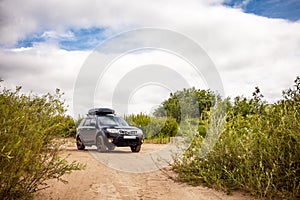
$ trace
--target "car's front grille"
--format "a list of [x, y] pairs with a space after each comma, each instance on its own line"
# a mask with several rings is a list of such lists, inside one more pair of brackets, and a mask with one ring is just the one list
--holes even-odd
[[137, 134], [137, 131], [130, 131], [130, 133], [128, 134], [135, 135]]
[[121, 130], [120, 131], [121, 134], [136, 135], [137, 133], [137, 131]]

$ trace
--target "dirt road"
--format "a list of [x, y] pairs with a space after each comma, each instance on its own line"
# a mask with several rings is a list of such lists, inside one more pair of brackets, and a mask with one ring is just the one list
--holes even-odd
[[137, 199], [141, 200], [148, 199], [162, 199], [189, 200], [193, 199], [214, 200], [226, 199], [231, 200], [249, 199], [249, 196], [239, 193], [235, 193], [229, 196], [222, 192], [203, 187], [193, 187], [182, 183], [176, 182], [169, 177], [175, 175], [168, 169], [139, 173], [130, 173], [113, 169], [100, 159], [104, 157], [106, 161], [110, 158], [121, 158], [125, 157], [129, 166], [135, 166], [134, 162], [127, 159], [141, 155], [146, 155], [164, 147], [163, 145], [149, 144], [143, 144], [142, 149], [140, 153], [131, 153], [129, 147], [123, 148], [116, 148], [113, 152], [107, 153], [99, 153], [92, 148], [88, 150], [82, 151], [77, 151], [75, 144], [69, 144], [65, 153], [71, 154], [67, 160], [75, 160], [86, 165], [86, 169], [81, 171], [74, 172], [63, 177], [68, 180], [69, 184], [64, 184], [55, 180], [48, 181], [51, 187], [36, 194], [34, 199], [41, 200], [49, 200], [66, 199], [79, 200], [84, 199], [88, 200], [99, 199], [103, 200], [110, 199], [115, 199], [130, 200]]

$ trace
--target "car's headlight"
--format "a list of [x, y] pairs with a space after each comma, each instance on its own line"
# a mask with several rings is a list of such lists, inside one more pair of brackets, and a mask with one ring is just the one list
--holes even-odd
[[142, 135], [143, 135], [143, 131], [139, 129], [138, 131], [137, 129], [137, 134]]
[[113, 133], [119, 133], [119, 130], [117, 129], [106, 129], [108, 132]]

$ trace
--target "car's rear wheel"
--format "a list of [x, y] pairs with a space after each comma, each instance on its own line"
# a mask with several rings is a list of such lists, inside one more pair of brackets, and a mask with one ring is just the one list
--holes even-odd
[[140, 152], [141, 148], [141, 144], [139, 145], [131, 146], [131, 151], [134, 152]]
[[80, 150], [84, 150], [85, 149], [85, 145], [84, 145], [79, 137], [77, 137], [76, 141], [77, 149]]
[[97, 135], [96, 142], [97, 140], [96, 145], [97, 149], [99, 152], [103, 152], [107, 150], [103, 137], [104, 136], [99, 135], [98, 137]]

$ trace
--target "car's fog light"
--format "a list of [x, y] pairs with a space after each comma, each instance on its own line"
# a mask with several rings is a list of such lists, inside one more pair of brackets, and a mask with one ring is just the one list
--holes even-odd
[[109, 138], [108, 140], [111, 144], [113, 142], [113, 138]]

